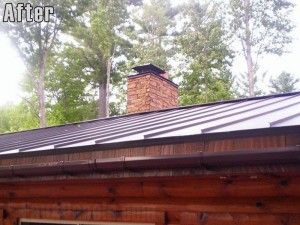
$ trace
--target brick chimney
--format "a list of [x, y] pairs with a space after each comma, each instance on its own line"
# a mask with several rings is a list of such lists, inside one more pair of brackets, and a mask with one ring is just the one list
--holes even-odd
[[140, 66], [132, 68], [139, 73], [135, 75], [128, 76], [128, 83], [127, 106], [127, 113], [135, 113], [151, 111], [170, 108], [178, 106], [178, 85], [177, 85], [168, 79], [168, 73], [157, 67], [151, 64]]

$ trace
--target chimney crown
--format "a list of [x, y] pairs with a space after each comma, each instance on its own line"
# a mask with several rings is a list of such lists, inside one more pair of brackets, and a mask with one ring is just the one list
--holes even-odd
[[146, 64], [148, 65], [139, 66], [132, 68], [139, 73], [135, 75], [128, 76], [128, 83], [127, 106], [127, 113], [135, 113], [151, 111], [170, 108], [178, 106], [178, 85], [177, 85], [168, 79], [168, 73], [152, 64]]
[[138, 74], [152, 73], [158, 75], [160, 75], [166, 73], [165, 71], [156, 66], [152, 64], [145, 64], [147, 65], [138, 66], [131, 68], [134, 70], [138, 72]]

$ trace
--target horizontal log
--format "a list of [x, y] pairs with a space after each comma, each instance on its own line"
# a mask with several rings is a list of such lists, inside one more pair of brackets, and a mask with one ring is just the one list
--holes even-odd
[[7, 219], [13, 221], [17, 221], [21, 218], [29, 218], [35, 220], [57, 220], [59, 221], [63, 220], [70, 221], [91, 221], [95, 222], [99, 221], [116, 222], [126, 222], [143, 223], [164, 224], [165, 218], [164, 212], [146, 211], [115, 211], [111, 210], [101, 211], [64, 210], [52, 210], [30, 209], [9, 209], [7, 212]]
[[234, 224], [243, 225], [284, 225], [298, 225], [300, 222], [300, 214], [261, 214], [229, 213], [209, 213], [204, 212], [200, 213], [181, 213], [180, 224], [189, 225], [197, 225], [201, 224], [210, 225], [230, 225]]
[[12, 208], [23, 209], [21, 208], [34, 209], [72, 209], [89, 211], [92, 210], [125, 210], [134, 211], [139, 210], [162, 211], [175, 212], [173, 211], [186, 212], [209, 212], [248, 213], [300, 213], [300, 198], [283, 197], [269, 198], [227, 198], [176, 198], [172, 199], [168, 198], [98, 198], [64, 199], [50, 198], [49, 200], [33, 199], [20, 199], [15, 202], [11, 202], [3, 203]]
[[165, 223], [168, 224], [180, 224], [180, 216], [182, 212], [178, 212], [170, 211], [168, 212], [166, 212], [166, 218]]
[[65, 210], [21, 209], [8, 209], [6, 220], [11, 221], [18, 221], [19, 218], [26, 218], [48, 220], [57, 220], [76, 221], [81, 222], [85, 221], [120, 222], [149, 223], [154, 223], [158, 225], [163, 224], [173, 224], [196, 225], [202, 224], [209, 225], [230, 225], [234, 224], [243, 225], [262, 225], [260, 224], [269, 225], [298, 225], [300, 221], [300, 216], [299, 212], [294, 214], [276, 214], [268, 213], [264, 214], [260, 213], [228, 213], [220, 212], [222, 213], [200, 212], [197, 213], [193, 212], [167, 212], [167, 219], [164, 212], [150, 211], [144, 211], [140, 210], [136, 211], [109, 211], [111, 210], [100, 211]]
[[20, 198], [79, 198], [86, 198], [93, 197], [97, 198], [112, 197], [130, 197], [137, 198], [141, 197], [150, 198], [161, 198], [166, 197], [170, 198], [189, 197], [199, 198], [204, 197], [278, 197], [282, 196], [291, 197], [300, 197], [300, 177], [258, 177], [254, 176], [239, 179], [227, 177], [207, 178], [206, 179], [197, 177], [192, 178], [164, 179], [149, 180], [145, 179], [108, 181], [96, 180], [91, 181], [85, 180], [44, 181], [36, 182], [28, 182], [24, 183], [20, 182], [0, 183], [0, 203], [2, 200], [12, 200]]
[[4, 216], [3, 218], [4, 214], [3, 216], [4, 212], [3, 207], [0, 207], [0, 225], [3, 225]]

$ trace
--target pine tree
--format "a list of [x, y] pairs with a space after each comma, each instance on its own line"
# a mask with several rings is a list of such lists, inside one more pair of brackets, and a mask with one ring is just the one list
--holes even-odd
[[90, 74], [89, 81], [93, 87], [98, 89], [98, 113], [99, 117], [107, 117], [109, 113], [109, 85], [112, 79], [119, 79], [115, 77], [118, 76], [114, 71], [113, 65], [116, 64], [115, 59], [124, 53], [124, 48], [128, 47], [129, 43], [122, 37], [122, 32], [128, 19], [127, 7], [131, 4], [138, 4], [139, 1], [132, 1], [134, 2], [119, 0], [108, 1], [102, 0], [98, 0], [90, 4], [88, 12], [85, 15], [78, 19], [78, 25], [70, 32], [77, 42], [77, 46], [74, 46], [80, 53], [85, 62], [85, 70], [88, 70]]
[[226, 37], [225, 32], [222, 26], [222, 21], [218, 14], [218, 6], [213, 3], [209, 3], [201, 4], [197, 1], [191, 1], [184, 6], [182, 15], [184, 20], [186, 21], [185, 28], [177, 38], [176, 43], [182, 53], [186, 55], [187, 59], [191, 63], [186, 66], [190, 69], [182, 74], [180, 86], [180, 101], [182, 105], [224, 100], [233, 98], [232, 86], [233, 78], [229, 70], [231, 64], [231, 60], [233, 56], [232, 52], [226, 43]]
[[168, 64], [168, 60], [172, 55], [171, 46], [170, 48], [171, 41], [170, 28], [175, 26], [174, 18], [177, 13], [176, 9], [172, 8], [169, 0], [152, 0], [148, 3], [144, 3], [141, 7], [136, 8], [133, 14], [133, 18], [134, 30], [131, 38], [134, 44], [132, 51], [133, 60], [137, 62], [141, 65], [151, 63], [167, 71], [170, 69], [170, 65]]
[[247, 64], [247, 79], [249, 96], [255, 96], [255, 74], [259, 68], [259, 61], [262, 55], [267, 54], [271, 54], [282, 55], [285, 50], [285, 46], [293, 41], [290, 35], [293, 27], [290, 17], [291, 11], [294, 5], [288, 0], [276, 0], [272, 1], [252, 0], [230, 0], [229, 11], [229, 17], [232, 19], [229, 27], [237, 39], [237, 43], [241, 43], [241, 52]]
[[280, 75], [275, 78], [271, 78], [270, 81], [270, 88], [272, 89], [270, 93], [273, 94], [287, 93], [290, 92], [296, 91], [300, 88], [296, 86], [298, 85], [299, 87], [299, 79], [297, 79], [291, 74], [286, 72], [282, 72]]

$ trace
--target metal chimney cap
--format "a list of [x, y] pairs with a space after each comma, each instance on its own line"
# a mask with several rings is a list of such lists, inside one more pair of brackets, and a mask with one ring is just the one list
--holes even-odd
[[159, 75], [167, 73], [166, 72], [158, 67], [152, 64], [145, 64], [147, 65], [138, 66], [131, 68], [136, 71], [140, 74], [148, 73], [149, 72], [154, 73]]

